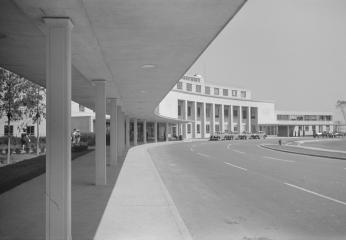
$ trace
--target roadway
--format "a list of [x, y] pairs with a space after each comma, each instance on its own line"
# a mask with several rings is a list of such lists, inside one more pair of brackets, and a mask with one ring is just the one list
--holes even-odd
[[150, 149], [149, 152], [180, 214], [195, 240], [214, 239], [233, 239], [252, 240], [287, 239], [291, 240], [310, 239], [341, 239], [346, 239], [346, 161], [306, 156], [274, 151], [260, 147], [259, 143], [269, 143], [276, 140], [248, 140], [242, 141], [196, 142], [172, 144]]

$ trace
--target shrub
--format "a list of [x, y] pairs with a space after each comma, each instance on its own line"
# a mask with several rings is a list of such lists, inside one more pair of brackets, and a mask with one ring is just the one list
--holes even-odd
[[95, 133], [81, 133], [80, 143], [81, 142], [85, 142], [89, 145], [87, 146], [95, 146]]
[[79, 142], [81, 143], [77, 145], [73, 145], [71, 148], [71, 151], [74, 152], [80, 152], [88, 150], [88, 143], [86, 142]]

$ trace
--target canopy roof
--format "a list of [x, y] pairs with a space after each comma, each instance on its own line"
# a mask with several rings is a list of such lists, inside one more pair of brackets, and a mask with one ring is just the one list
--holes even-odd
[[126, 114], [140, 118], [150, 119], [155, 118], [154, 110], [162, 99], [243, 5], [246, 0], [219, 0], [215, 1], [205, 0], [147, 0], [143, 1], [133, 0], [72, 0], [68, 1], [58, 0], [2, 0], [0, 11], [0, 66], [15, 72], [32, 81], [45, 86], [45, 45], [43, 17], [70, 17], [74, 25], [72, 33], [72, 96], [73, 100], [87, 107], [94, 108], [94, 95], [92, 79], [107, 79], [107, 98], [119, 98]]

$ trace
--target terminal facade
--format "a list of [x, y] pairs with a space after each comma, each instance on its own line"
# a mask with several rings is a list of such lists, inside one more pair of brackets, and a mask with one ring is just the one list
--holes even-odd
[[171, 135], [181, 136], [184, 138], [206, 138], [215, 133], [251, 133], [262, 131], [268, 135], [285, 136], [310, 136], [318, 132], [333, 132], [333, 114], [329, 112], [305, 112], [283, 111], [276, 111], [274, 102], [254, 100], [251, 96], [251, 91], [246, 89], [208, 84], [204, 81], [203, 77], [199, 75], [192, 76], [184, 76], [172, 89], [161, 102], [158, 109], [159, 114], [167, 117], [181, 120], [186, 122], [171, 126]]

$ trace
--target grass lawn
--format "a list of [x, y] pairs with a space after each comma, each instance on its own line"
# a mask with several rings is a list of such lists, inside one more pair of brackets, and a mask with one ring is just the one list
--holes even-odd
[[[0, 169], [0, 194], [9, 190], [21, 184], [22, 183], [32, 179], [44, 173], [45, 173], [45, 166], [46, 168], [45, 159], [45, 155], [42, 155], [35, 157], [22, 161], [2, 167]], [[94, 150], [91, 149], [83, 151], [79, 152], [72, 152], [71, 156], [72, 160], [73, 160]]]

